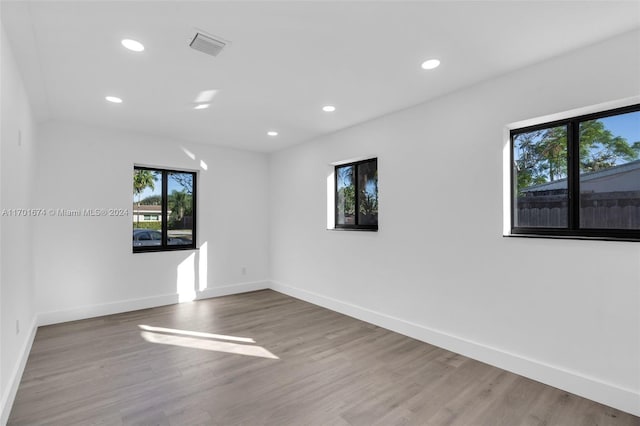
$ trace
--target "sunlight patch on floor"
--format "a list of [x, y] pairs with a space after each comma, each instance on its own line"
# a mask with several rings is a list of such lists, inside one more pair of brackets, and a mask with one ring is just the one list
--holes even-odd
[[182, 330], [144, 325], [138, 325], [141, 330], [141, 337], [146, 341], [152, 343], [219, 352], [272, 359], [278, 359], [280, 358], [261, 346], [253, 344], [256, 340], [249, 338], [230, 336], [185, 330]]
[[245, 337], [240, 337], [194, 331], [160, 327], [156, 327], [147, 325], [138, 325], [139, 328], [146, 331], [187, 336], [194, 337], [206, 338], [232, 341], [248, 343], [256, 343], [254, 339]]

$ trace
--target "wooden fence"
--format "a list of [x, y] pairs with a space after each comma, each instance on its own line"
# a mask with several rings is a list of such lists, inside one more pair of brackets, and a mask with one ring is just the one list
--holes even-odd
[[[589, 193], [581, 193], [580, 208], [580, 227], [585, 228], [592, 228], [605, 229], [609, 228], [622, 229], [640, 229], [640, 191], [629, 191], [625, 192]], [[555, 195], [529, 195], [518, 197], [515, 221], [515, 225], [519, 227], [566, 227], [568, 223], [568, 209], [566, 195]]]

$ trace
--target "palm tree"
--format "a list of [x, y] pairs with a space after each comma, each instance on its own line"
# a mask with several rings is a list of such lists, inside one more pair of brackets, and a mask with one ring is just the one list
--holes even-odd
[[[134, 172], [133, 185], [133, 189], [134, 193], [138, 198], [137, 205], [140, 206], [141, 197], [142, 193], [147, 187], [154, 191], [155, 188], [156, 174], [150, 170], [136, 169]], [[136, 226], [139, 226], [139, 213], [136, 218]]]
[[182, 191], [176, 191], [175, 189], [169, 197], [169, 207], [170, 205], [172, 219], [176, 222], [182, 221], [184, 217], [185, 213], [190, 207], [190, 198], [186, 192]]

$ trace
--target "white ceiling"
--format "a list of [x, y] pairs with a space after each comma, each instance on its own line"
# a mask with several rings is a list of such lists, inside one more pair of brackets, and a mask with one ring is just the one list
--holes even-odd
[[[2, 20], [39, 120], [57, 119], [119, 128], [175, 139], [261, 151], [273, 151], [432, 99], [444, 94], [633, 29], [640, 27], [640, 1], [378, 1], [195, 1], [40, 1], [1, 1]], [[187, 47], [195, 27], [233, 42], [218, 57], [212, 57]], [[200, 90], [218, 89], [209, 109], [193, 110], [193, 102]], [[132, 53], [119, 44], [124, 37], [138, 40], [146, 46], [144, 53]], [[433, 71], [421, 70], [420, 63], [436, 56], [443, 64]], [[108, 104], [103, 98], [109, 94], [123, 98], [123, 104]], [[337, 111], [329, 114], [320, 110], [326, 104], [336, 105]], [[278, 137], [268, 137], [267, 130], [278, 130]]]

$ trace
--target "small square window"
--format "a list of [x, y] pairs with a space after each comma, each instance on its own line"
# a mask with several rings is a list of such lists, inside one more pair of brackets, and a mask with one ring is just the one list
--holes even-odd
[[378, 185], [377, 158], [357, 162], [339, 165], [335, 167], [335, 227], [345, 229], [378, 230]]

